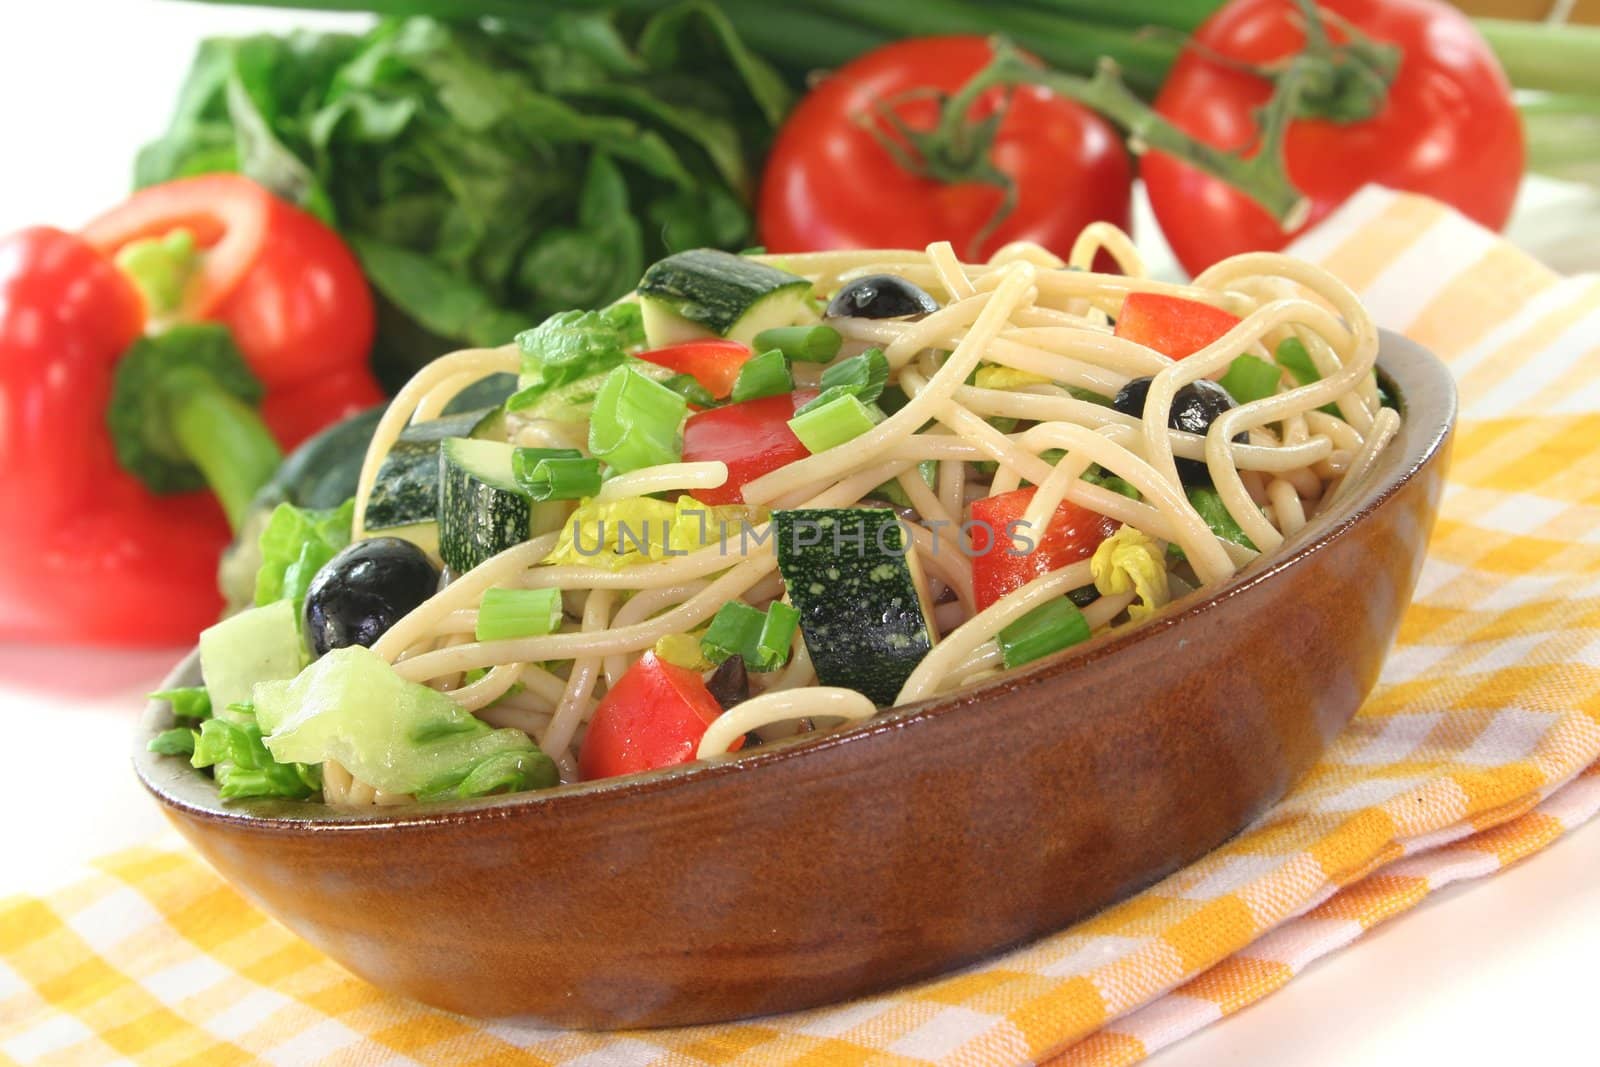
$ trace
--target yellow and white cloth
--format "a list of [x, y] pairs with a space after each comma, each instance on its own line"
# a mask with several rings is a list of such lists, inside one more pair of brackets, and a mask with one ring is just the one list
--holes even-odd
[[82, 880], [44, 898], [20, 897], [0, 904], [0, 1060], [34, 1063], [224, 1064], [249, 1061], [383, 1064], [738, 1065], [1130, 1063], [1274, 991], [1304, 967], [1452, 881], [1488, 875], [1552, 842], [1600, 809], [1600, 462], [1600, 277], [1561, 278], [1499, 239], [1430, 201], [1369, 189], [1299, 244], [1299, 254], [1324, 263], [1360, 291], [1383, 325], [1403, 331], [1450, 362], [1460, 384], [1464, 413], [1432, 554], [1379, 688], [1311, 776], [1245, 834], [1195, 865], [1076, 927], [953, 976], [842, 1006], [730, 1025], [613, 1035], [556, 1032], [464, 1019], [396, 999], [361, 982], [252, 908], [180, 845], [111, 855]]

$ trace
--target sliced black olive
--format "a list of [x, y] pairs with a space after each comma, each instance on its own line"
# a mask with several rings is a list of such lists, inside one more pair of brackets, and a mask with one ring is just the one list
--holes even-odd
[[711, 676], [707, 683], [707, 689], [725, 711], [749, 698], [748, 674], [742, 656], [734, 655], [723, 662]]
[[829, 303], [825, 313], [827, 317], [850, 317], [876, 319], [889, 319], [926, 314], [939, 310], [940, 306], [932, 296], [911, 282], [894, 275], [880, 274], [858, 278], [848, 283], [835, 294]]
[[1087, 585], [1069, 591], [1068, 596], [1074, 605], [1080, 608], [1084, 608], [1096, 601], [1100, 595], [1097, 588], [1093, 585]]
[[438, 588], [440, 573], [423, 551], [411, 543], [398, 538], [386, 537], [359, 541], [345, 548], [318, 571], [307, 592], [303, 614], [304, 629], [314, 654], [320, 656], [333, 649], [357, 645], [370, 647], [396, 622], [434, 594]]
[[[1229, 393], [1220, 385], [1207, 379], [1201, 379], [1177, 390], [1169, 415], [1168, 424], [1173, 429], [1204, 435], [1218, 416], [1237, 405]], [[1142, 419], [1152, 377], [1141, 377], [1129, 381], [1117, 394], [1112, 405], [1115, 410]], [[1176, 464], [1180, 478], [1186, 484], [1208, 485], [1211, 481], [1207, 466], [1201, 461], [1178, 458]], [[1248, 433], [1241, 432], [1232, 439], [1237, 443], [1248, 443]]]

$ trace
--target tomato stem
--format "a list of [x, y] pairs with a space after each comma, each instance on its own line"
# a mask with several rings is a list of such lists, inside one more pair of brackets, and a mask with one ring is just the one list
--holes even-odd
[[[1278, 89], [1267, 108], [1257, 149], [1248, 156], [1220, 149], [1185, 133], [1138, 98], [1122, 80], [1116, 63], [1104, 58], [1089, 79], [1036, 66], [1004, 39], [995, 39], [993, 61], [947, 100], [935, 129], [927, 134], [907, 133], [931, 177], [952, 169], [951, 147], [970, 145], [974, 126], [967, 117], [981, 94], [998, 86], [1038, 85], [1089, 107], [1127, 130], [1130, 149], [1137, 154], [1153, 149], [1167, 153], [1231, 185], [1255, 200], [1287, 229], [1297, 228], [1309, 210], [1309, 202], [1288, 178], [1281, 147], [1288, 123], [1300, 104], [1304, 84], [1309, 73], [1305, 64], [1291, 63], [1279, 78]], [[1006, 186], [1009, 182], [984, 155], [986, 161], [970, 168], [968, 180], [981, 180], [986, 167], [991, 185], [997, 175]], [[987, 235], [1005, 219], [999, 211], [984, 230]], [[1003, 212], [1015, 199], [1013, 194], [1002, 207]]]

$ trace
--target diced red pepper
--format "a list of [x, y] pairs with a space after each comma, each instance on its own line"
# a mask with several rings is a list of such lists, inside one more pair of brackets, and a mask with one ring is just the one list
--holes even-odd
[[1156, 293], [1137, 292], [1127, 296], [1116, 322], [1115, 334], [1153, 349], [1174, 359], [1182, 359], [1208, 346], [1241, 321], [1236, 315], [1203, 303]]
[[649, 651], [628, 669], [597, 706], [581, 745], [578, 764], [583, 779], [589, 780], [645, 771], [691, 761], [709, 724], [723, 712], [697, 672], [662, 661]]
[[811, 454], [787, 425], [797, 409], [818, 395], [814, 390], [801, 390], [794, 393], [738, 403], [693, 414], [686, 422], [683, 458], [687, 462], [720, 460], [728, 465], [729, 479], [716, 489], [694, 491], [694, 498], [709, 505], [743, 503], [742, 488], [750, 481]]
[[641, 353], [639, 358], [657, 365], [690, 375], [716, 399], [726, 399], [731, 393], [740, 371], [753, 354], [751, 347], [738, 342], [718, 339], [704, 339], [671, 345]]
[[1036, 492], [1034, 487], [974, 500], [970, 505], [974, 591], [977, 609], [981, 610], [1037, 578], [1092, 556], [1097, 547], [1118, 528], [1114, 521], [1071, 502], [1061, 502], [1042, 536], [1028, 532], [1037, 547], [1025, 556], [1010, 541], [1012, 525], [1022, 519]]

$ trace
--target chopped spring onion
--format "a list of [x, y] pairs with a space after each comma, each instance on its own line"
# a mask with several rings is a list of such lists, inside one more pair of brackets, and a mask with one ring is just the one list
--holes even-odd
[[700, 642], [700, 651], [707, 661], [719, 665], [734, 656], [741, 656], [750, 671], [769, 672], [783, 666], [787, 661], [800, 616], [798, 610], [780, 601], [773, 603], [765, 613], [740, 601], [730, 601], [718, 611]]
[[1220, 538], [1253, 550], [1258, 549], [1230, 514], [1216, 489], [1209, 486], [1194, 486], [1187, 489], [1188, 499], [1214, 534]]
[[730, 398], [735, 403], [788, 393], [794, 390], [794, 381], [786, 358], [780, 350], [773, 349], [750, 359], [744, 363], [732, 388]]
[[757, 672], [768, 672], [783, 666], [788, 660], [794, 635], [798, 627], [800, 615], [797, 609], [781, 601], [775, 601], [769, 607], [754, 650], [754, 655], [745, 657], [747, 666]]
[[[1298, 384], [1304, 386], [1320, 381], [1322, 376], [1312, 360], [1304, 343], [1297, 338], [1292, 337], [1286, 339], [1279, 344], [1274, 354], [1278, 364], [1289, 371]], [[1331, 403], [1322, 406], [1318, 410], [1339, 418], [1338, 407]]]
[[789, 360], [797, 362], [826, 363], [833, 359], [838, 353], [842, 344], [842, 337], [835, 329], [823, 325], [778, 327], [762, 331], [755, 336], [753, 346], [757, 351], [778, 350]]
[[1219, 383], [1238, 404], [1242, 405], [1274, 395], [1277, 391], [1282, 369], [1257, 357], [1246, 354], [1235, 359]]
[[680, 461], [682, 448], [681, 427], [688, 414], [688, 403], [683, 396], [625, 364], [613, 370], [602, 385], [596, 398], [589, 431], [589, 451], [621, 472]]
[[[1092, 465], [1082, 474], [1082, 479], [1136, 501], [1142, 500], [1142, 496], [1138, 490], [1124, 479], [1109, 472], [1098, 465]], [[1059, 459], [1050, 462], [1060, 462]]]
[[765, 623], [765, 617], [761, 611], [740, 601], [730, 601], [718, 610], [701, 641], [701, 648], [705, 658], [718, 665], [735, 655], [742, 655], [744, 651], [755, 647]]
[[882, 419], [882, 413], [875, 408], [864, 403], [853, 394], [845, 393], [818, 407], [803, 411], [788, 422], [789, 427], [810, 452], [819, 453], [849, 441], [867, 432]]
[[1088, 639], [1091, 633], [1087, 620], [1070, 599], [1064, 597], [1047, 602], [1001, 630], [997, 638], [1005, 666], [1011, 668], [1028, 663]]
[[661, 384], [682, 396], [691, 404], [701, 408], [710, 408], [718, 405], [717, 399], [692, 375], [685, 373], [677, 373], [661, 380]]
[[873, 348], [827, 368], [821, 375], [821, 393], [796, 411], [799, 416], [822, 407], [844, 395], [854, 396], [864, 403], [871, 403], [881, 395], [887, 382], [889, 371], [887, 360], [881, 349]]
[[600, 460], [584, 457], [575, 449], [516, 448], [513, 454], [513, 471], [517, 484], [536, 502], [580, 499], [593, 496], [600, 491], [601, 481]]
[[561, 591], [557, 589], [522, 589], [492, 588], [485, 592], [480, 605], [475, 635], [480, 642], [546, 635], [559, 629], [563, 616]]

